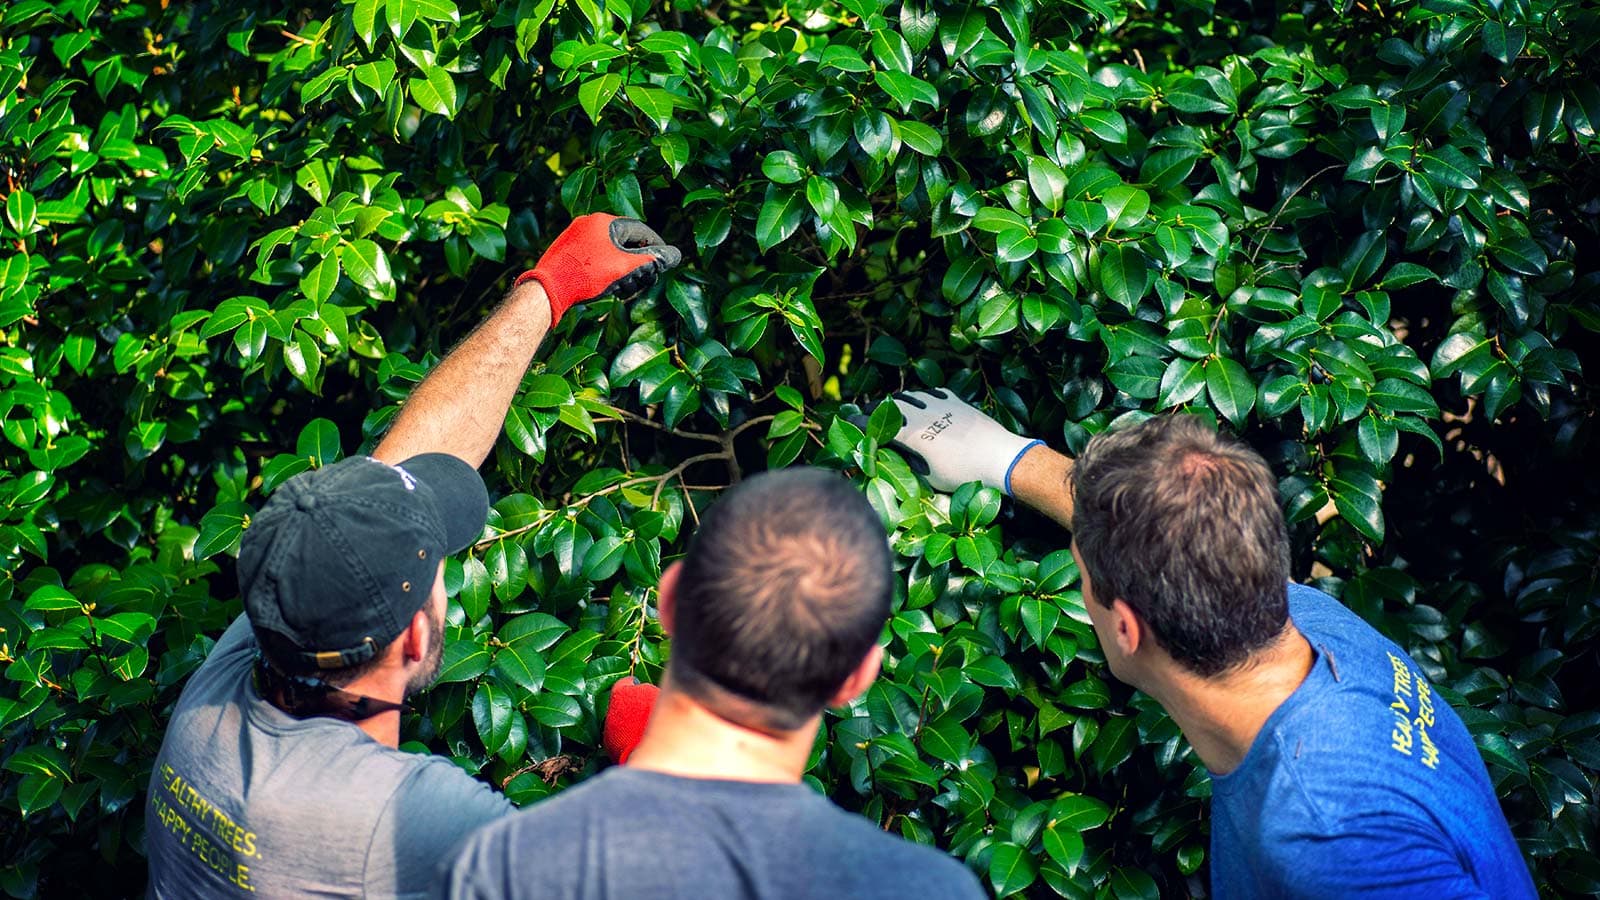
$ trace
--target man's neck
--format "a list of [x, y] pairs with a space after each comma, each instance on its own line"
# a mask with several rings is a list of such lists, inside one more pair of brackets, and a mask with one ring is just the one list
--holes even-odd
[[[343, 690], [375, 699], [399, 703], [405, 701], [405, 692], [403, 680], [395, 678], [384, 670], [380, 670], [367, 677], [351, 682]], [[392, 748], [398, 747], [399, 739], [400, 711], [395, 710], [377, 714], [353, 723], [375, 740]]]
[[779, 783], [797, 783], [804, 772], [820, 719], [794, 731], [770, 732], [747, 728], [720, 717], [669, 683], [658, 697], [645, 734], [629, 758], [628, 767], [693, 778]]
[[397, 748], [399, 743], [399, 734], [400, 714], [397, 710], [379, 714], [357, 722], [358, 727], [378, 742], [392, 748]]
[[317, 678], [301, 678], [280, 673], [264, 660], [258, 660], [252, 676], [253, 693], [263, 701], [295, 718], [329, 718], [354, 724], [375, 740], [390, 747], [398, 747], [400, 708], [404, 702], [404, 689], [390, 679], [375, 678], [371, 675], [338, 688]]
[[1213, 775], [1227, 775], [1241, 764], [1268, 719], [1303, 682], [1315, 661], [1310, 645], [1291, 622], [1273, 646], [1259, 652], [1247, 668], [1208, 678], [1180, 670], [1146, 690], [1161, 704], [1182, 731], [1199, 757]]

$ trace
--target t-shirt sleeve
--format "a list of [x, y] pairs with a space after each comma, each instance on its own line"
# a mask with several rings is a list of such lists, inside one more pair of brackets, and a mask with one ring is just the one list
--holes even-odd
[[477, 829], [512, 812], [515, 808], [505, 797], [444, 759], [431, 759], [397, 788], [378, 820], [368, 852], [366, 880], [369, 896], [426, 897], [438, 865], [452, 857], [462, 840]]
[[1364, 898], [1406, 898], [1425, 897], [1429, 900], [1487, 900], [1488, 896], [1454, 852], [1440, 842], [1438, 833], [1426, 833], [1415, 824], [1400, 816], [1382, 816], [1342, 823], [1337, 834], [1308, 836], [1283, 849], [1277, 858], [1292, 861], [1292, 867], [1276, 873], [1277, 887], [1293, 896], [1308, 898], [1341, 898], [1358, 895]]

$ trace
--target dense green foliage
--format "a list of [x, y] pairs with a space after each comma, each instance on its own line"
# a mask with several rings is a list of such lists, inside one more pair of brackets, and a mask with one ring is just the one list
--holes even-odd
[[1543, 891], [1596, 893], [1600, 520], [1592, 432], [1596, 404], [1579, 366], [1597, 342], [1600, 91], [1593, 76], [1600, 12], [1579, 0], [1413, 0], [1214, 5], [1206, 0], [957, 3], [953, 0], [378, 0], [317, 4], [12, 0], [0, 12], [0, 426], [0, 887], [15, 896], [135, 893], [142, 882], [143, 790], [168, 709], [215, 636], [238, 611], [232, 559], [251, 512], [285, 477], [372, 444], [409, 389], [572, 216], [597, 209], [643, 217], [686, 251], [687, 264], [642, 298], [578, 307], [546, 342], [485, 471], [497, 502], [484, 542], [449, 565], [452, 640], [442, 679], [405, 721], [405, 735], [528, 801], [593, 772], [605, 688], [627, 671], [656, 681], [668, 647], [653, 616], [651, 588], [717, 490], [741, 473], [800, 461], [850, 470], [891, 527], [901, 578], [883, 678], [859, 704], [827, 717], [810, 776], [839, 803], [966, 860], [1000, 894], [1137, 897], [1205, 891], [1208, 780], [1169, 719], [1104, 672], [1060, 529], [982, 489], [936, 496], [882, 443], [897, 425], [888, 406], [862, 430], [846, 419], [892, 388], [947, 384], [1020, 429], [1072, 450], [1117, 419], [1177, 407], [1213, 416], [1266, 452], [1279, 471], [1296, 542], [1296, 577], [1324, 585], [1407, 647], [1467, 717]]

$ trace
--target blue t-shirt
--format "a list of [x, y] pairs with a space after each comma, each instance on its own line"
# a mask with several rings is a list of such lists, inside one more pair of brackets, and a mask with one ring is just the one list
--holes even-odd
[[1506, 823], [1477, 748], [1457, 714], [1435, 692], [1405, 652], [1327, 594], [1305, 586], [1289, 586], [1289, 616], [1316, 652], [1313, 668], [1299, 688], [1271, 715], [1236, 771], [1213, 778], [1212, 877], [1215, 897], [1422, 897], [1431, 900], [1471, 897], [1519, 898], [1536, 896], [1529, 872]]

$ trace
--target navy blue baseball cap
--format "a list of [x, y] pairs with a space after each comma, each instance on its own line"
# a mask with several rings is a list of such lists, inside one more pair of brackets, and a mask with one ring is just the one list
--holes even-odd
[[487, 489], [474, 467], [449, 454], [429, 453], [393, 465], [368, 457], [351, 457], [284, 482], [242, 535], [237, 572], [247, 615], [271, 662], [293, 673], [344, 668], [370, 660], [399, 636], [430, 597], [440, 561], [472, 544], [484, 528], [488, 507]]

